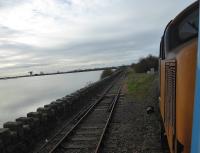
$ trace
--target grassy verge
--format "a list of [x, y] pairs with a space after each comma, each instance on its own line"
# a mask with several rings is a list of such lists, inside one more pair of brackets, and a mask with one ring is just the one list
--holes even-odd
[[148, 90], [149, 91], [152, 84], [152, 83], [156, 77], [156, 75], [140, 73], [136, 73], [133, 71], [129, 71], [127, 80], [126, 84], [127, 90], [129, 96], [133, 96], [137, 99], [139, 100], [143, 100], [146, 96], [148, 94]]

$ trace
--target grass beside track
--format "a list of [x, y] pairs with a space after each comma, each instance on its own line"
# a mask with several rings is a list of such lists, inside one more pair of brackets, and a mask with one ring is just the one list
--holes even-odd
[[155, 75], [150, 74], [140, 73], [136, 73], [132, 70], [131, 69], [128, 73], [128, 76], [126, 84], [128, 92], [129, 97], [130, 96], [134, 96], [134, 97], [139, 100], [143, 100], [146, 96], [147, 95], [150, 88], [153, 82], [157, 77], [157, 75], [153, 74]]

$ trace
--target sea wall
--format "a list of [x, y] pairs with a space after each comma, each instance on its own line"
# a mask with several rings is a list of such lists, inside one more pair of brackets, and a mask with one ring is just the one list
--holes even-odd
[[3, 128], [0, 128], [0, 153], [27, 153], [33, 148], [35, 143], [43, 138], [55, 128], [58, 122], [61, 122], [69, 118], [74, 114], [78, 112], [82, 107], [87, 105], [89, 100], [94, 97], [105, 89], [122, 71], [116, 71], [113, 75], [102, 80], [92, 84], [77, 91], [73, 93], [50, 103], [39, 108], [34, 112], [29, 112], [26, 117], [20, 117], [13, 121], [4, 123]]

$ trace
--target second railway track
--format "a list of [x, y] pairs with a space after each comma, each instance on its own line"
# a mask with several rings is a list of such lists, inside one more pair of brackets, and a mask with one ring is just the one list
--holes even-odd
[[122, 81], [124, 77], [123, 76], [118, 79], [112, 83], [96, 101], [87, 108], [79, 115], [74, 120], [72, 119], [73, 124], [72, 124], [70, 128], [67, 126], [62, 129], [40, 149], [37, 153], [97, 153], [101, 151], [101, 148], [103, 143], [104, 137], [112, 117], [116, 104], [120, 97], [121, 93], [121, 87]]

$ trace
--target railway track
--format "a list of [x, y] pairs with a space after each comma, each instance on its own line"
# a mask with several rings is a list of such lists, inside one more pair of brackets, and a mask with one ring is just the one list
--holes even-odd
[[122, 76], [113, 82], [102, 94], [96, 101], [82, 111], [76, 116], [53, 137], [49, 141], [49, 142], [42, 146], [36, 153], [85, 153], [90, 153], [88, 152], [97, 153], [101, 151], [101, 150], [105, 135], [112, 117], [116, 105], [119, 98], [121, 94], [121, 80], [123, 80], [124, 76]]

